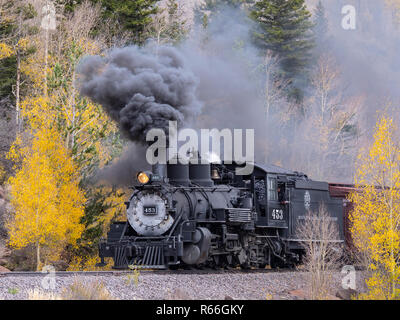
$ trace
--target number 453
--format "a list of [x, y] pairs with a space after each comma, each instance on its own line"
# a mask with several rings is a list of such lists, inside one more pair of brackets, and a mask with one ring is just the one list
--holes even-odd
[[284, 216], [283, 218], [283, 210], [279, 209], [273, 209], [272, 214], [272, 218], [275, 220], [283, 220]]

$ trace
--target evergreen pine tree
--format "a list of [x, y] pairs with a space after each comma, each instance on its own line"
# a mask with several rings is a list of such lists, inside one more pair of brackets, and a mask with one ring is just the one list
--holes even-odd
[[258, 24], [259, 28], [254, 33], [256, 41], [261, 48], [271, 50], [275, 56], [277, 56], [280, 62], [282, 77], [291, 83], [289, 95], [299, 104], [302, 100], [302, 93], [297, 83], [302, 80], [311, 56], [311, 50], [313, 46], [312, 31], [313, 24], [310, 19], [311, 15], [307, 8], [304, 0], [260, 0], [255, 3], [250, 15]]
[[314, 12], [314, 30], [315, 38], [317, 45], [319, 49], [323, 49], [326, 45], [328, 30], [328, 22], [325, 11], [325, 7], [323, 5], [321, 0], [318, 3]]
[[15, 77], [17, 70], [16, 56], [11, 56], [0, 60], [0, 101], [2, 98], [11, 97], [12, 95], [12, 89], [15, 84]]
[[32, 32], [25, 23], [36, 15], [32, 5], [26, 4], [22, 1], [6, 2], [0, 5], [0, 45], [6, 45], [10, 47], [12, 52], [9, 56], [2, 57], [0, 53], [0, 99], [7, 97], [12, 98], [13, 87], [15, 87], [17, 74], [17, 54], [22, 55], [21, 51], [18, 52], [18, 42], [23, 36], [28, 35]]
[[[146, 39], [144, 39], [144, 34], [146, 26], [150, 23], [152, 19], [151, 16], [157, 12], [156, 3], [160, 0], [101, 0], [104, 12], [104, 16], [112, 19], [122, 26], [124, 30], [129, 31], [132, 35], [131, 37], [132, 41], [138, 44], [142, 44]], [[91, 0], [95, 2], [97, 0]]]
[[[12, 92], [12, 86], [14, 85], [16, 76], [16, 58], [13, 54], [11, 57], [7, 57], [0, 60], [0, 99], [6, 97], [10, 96]], [[0, 8], [1, 12], [0, 17], [0, 43], [4, 39], [10, 38], [15, 32], [16, 26], [14, 22], [9, 20], [4, 17], [2, 12], [8, 9], [8, 5]]]

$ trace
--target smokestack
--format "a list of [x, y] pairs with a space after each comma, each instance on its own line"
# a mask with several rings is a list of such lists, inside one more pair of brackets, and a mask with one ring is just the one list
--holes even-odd
[[191, 183], [201, 186], [206, 187], [211, 187], [215, 184], [214, 183], [211, 179], [211, 168], [210, 163], [206, 162], [202, 162], [201, 158], [199, 154], [196, 155], [198, 156], [193, 156], [190, 162], [189, 167], [189, 176]]
[[[157, 163], [153, 165], [152, 166], [152, 170], [153, 174], [154, 174], [158, 175], [161, 179], [161, 181], [164, 181], [165, 178], [167, 178], [167, 165], [162, 163]], [[155, 152], [155, 156], [158, 156], [159, 150], [158, 148]], [[166, 155], [166, 152], [165, 153]]]

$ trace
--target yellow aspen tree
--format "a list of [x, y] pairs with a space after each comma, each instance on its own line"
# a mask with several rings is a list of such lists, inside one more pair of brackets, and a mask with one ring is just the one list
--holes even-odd
[[56, 129], [46, 126], [35, 131], [31, 142], [27, 146], [23, 146], [19, 138], [10, 150], [9, 157], [14, 158], [20, 165], [15, 176], [9, 179], [11, 190], [11, 203], [14, 209], [14, 213], [7, 225], [9, 232], [9, 245], [14, 248], [23, 248], [32, 244], [36, 250], [36, 269], [39, 270], [41, 266], [41, 260], [40, 249], [44, 246], [60, 253], [68, 243], [74, 245], [81, 235], [84, 227], [80, 222], [84, 212], [85, 197], [79, 186], [79, 178], [77, 169], [70, 156], [69, 152], [65, 147]]
[[400, 267], [399, 263], [400, 253], [400, 150], [397, 127], [392, 119], [386, 116], [382, 116], [376, 126], [373, 142], [369, 149], [361, 152], [358, 158], [358, 167], [355, 179], [358, 192], [351, 194], [350, 198], [354, 202], [355, 208], [351, 218], [352, 225], [351, 232], [356, 247], [362, 255], [366, 257], [366, 263], [371, 275], [367, 281], [368, 292], [360, 297], [366, 299], [400, 299]]
[[[10, 8], [11, 6], [3, 0], [0, 0], [0, 25], [2, 29], [6, 29], [8, 26], [14, 22], [14, 18], [12, 14], [10, 14]], [[14, 51], [13, 48], [12, 44], [10, 43], [9, 39], [4, 36], [3, 33], [0, 33], [0, 60], [8, 57], [12, 56]]]
[[13, 54], [13, 51], [11, 47], [5, 43], [1, 43], [0, 41], [0, 59], [3, 59], [9, 57]]
[[[35, 48], [35, 52], [29, 55], [22, 64], [22, 71], [29, 81], [30, 93], [21, 102], [21, 111], [25, 116], [25, 124], [30, 127], [41, 127], [43, 122], [53, 121], [57, 126], [67, 149], [72, 150], [71, 155], [78, 166], [83, 179], [93, 173], [96, 168], [104, 166], [110, 161], [113, 147], [118, 144], [119, 138], [118, 129], [103, 110], [100, 105], [92, 103], [90, 100], [79, 95], [78, 81], [76, 73], [76, 68], [82, 56], [98, 54], [104, 48], [103, 39], [94, 37], [90, 34], [99, 22], [101, 17], [100, 7], [85, 1], [74, 9], [73, 13], [66, 14], [61, 10], [57, 15], [57, 30], [52, 31], [47, 47], [43, 41], [43, 31], [30, 38], [30, 45]], [[43, 70], [46, 66], [47, 77], [43, 78]], [[43, 100], [46, 100], [46, 111], [43, 110]]]
[[3, 184], [6, 176], [6, 172], [3, 165], [0, 162], [0, 184]]
[[[43, 29], [29, 38], [27, 46], [34, 49], [21, 62], [21, 71], [25, 78], [28, 89], [24, 90], [24, 94], [21, 98], [21, 115], [24, 120], [24, 130], [19, 136], [26, 147], [20, 149], [21, 141], [17, 140], [9, 155], [17, 165], [15, 178], [9, 182], [21, 188], [25, 175], [34, 174], [30, 167], [43, 166], [40, 172], [46, 172], [46, 162], [35, 162], [32, 156], [35, 140], [47, 145], [50, 131], [57, 143], [53, 145], [51, 153], [63, 154], [68, 165], [74, 167], [74, 179], [65, 184], [74, 184], [76, 189], [70, 187], [69, 192], [73, 190], [79, 191], [78, 185], [85, 190], [87, 201], [82, 209], [81, 225], [77, 230], [83, 228], [95, 237], [99, 236], [108, 225], [112, 215], [110, 207], [119, 207], [113, 203], [105, 212], [95, 212], [93, 220], [89, 211], [92, 202], [90, 186], [85, 185], [86, 178], [92, 176], [97, 168], [105, 166], [122, 148], [116, 125], [112, 122], [100, 106], [79, 95], [78, 80], [75, 71], [81, 57], [90, 54], [99, 54], [103, 48], [103, 39], [93, 38], [92, 33], [100, 18], [100, 8], [86, 1], [76, 7], [73, 13], [65, 15], [65, 11], [59, 10], [57, 16], [57, 29], [52, 31], [48, 43], [43, 42]], [[25, 222], [24, 218], [14, 220], [14, 247], [23, 247], [28, 240], [17, 240], [19, 231], [24, 230]], [[66, 242], [52, 241], [53, 236], [42, 236], [37, 247], [40, 255], [40, 248], [44, 246], [53, 246], [56, 251], [62, 248]], [[52, 198], [42, 196], [44, 207], [50, 209], [46, 212], [51, 216], [51, 208], [58, 208], [63, 192]], [[58, 187], [64, 185], [64, 175], [54, 173], [59, 169], [51, 166], [49, 170], [55, 174], [46, 180], [50, 185]], [[109, 197], [117, 197], [123, 205], [123, 192], [116, 190], [110, 193], [104, 189], [98, 189], [106, 203], [112, 202]], [[91, 246], [96, 247], [92, 240], [81, 234], [78, 240], [79, 247]], [[24, 208], [24, 198], [15, 193], [14, 208]], [[26, 188], [34, 190], [37, 186], [35, 178], [31, 176], [29, 180], [25, 180]], [[80, 250], [68, 248], [64, 253], [72, 253]], [[31, 22], [38, 28], [41, 22], [36, 20]], [[52, 222], [50, 218], [42, 220], [43, 224]], [[99, 233], [91, 232], [97, 225]], [[16, 216], [21, 215], [23, 211], [17, 211]], [[63, 199], [64, 208], [68, 199]], [[44, 67], [47, 76], [43, 77]], [[16, 157], [17, 149], [21, 156]], [[30, 241], [31, 246], [36, 244]], [[42, 254], [46, 251], [41, 249]]]
[[97, 252], [94, 253], [89, 249], [94, 247], [97, 249], [98, 244], [97, 240], [101, 237], [105, 237], [112, 221], [122, 221], [124, 218], [126, 195], [129, 195], [129, 190], [115, 189], [108, 186], [96, 186], [86, 191], [90, 198], [85, 209], [85, 215], [81, 221], [85, 226], [85, 230], [82, 236], [79, 240], [79, 247], [75, 255], [73, 255], [69, 264], [68, 271], [75, 271], [79, 270], [83, 271], [96, 270], [110, 270], [111, 263], [104, 267], [95, 267], [99, 259]]

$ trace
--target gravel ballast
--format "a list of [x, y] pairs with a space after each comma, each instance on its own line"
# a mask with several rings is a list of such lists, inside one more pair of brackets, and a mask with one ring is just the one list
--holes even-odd
[[[282, 272], [261, 273], [205, 274], [166, 274], [160, 275], [142, 272], [135, 281], [135, 276], [125, 274], [121, 275], [83, 276], [55, 276], [55, 289], [45, 289], [51, 281], [46, 281], [45, 276], [14, 276], [0, 277], [0, 299], [28, 299], [28, 291], [36, 290], [57, 295], [67, 288], [76, 280], [85, 283], [92, 282], [101, 282], [114, 298], [125, 300], [134, 300], [193, 299], [240, 299], [249, 300], [282, 299], [299, 299], [292, 291], [306, 290], [309, 279], [308, 274], [303, 272]], [[336, 272], [333, 277], [332, 290], [332, 298], [341, 286], [343, 275]], [[363, 281], [357, 272], [357, 284], [359, 288]]]

